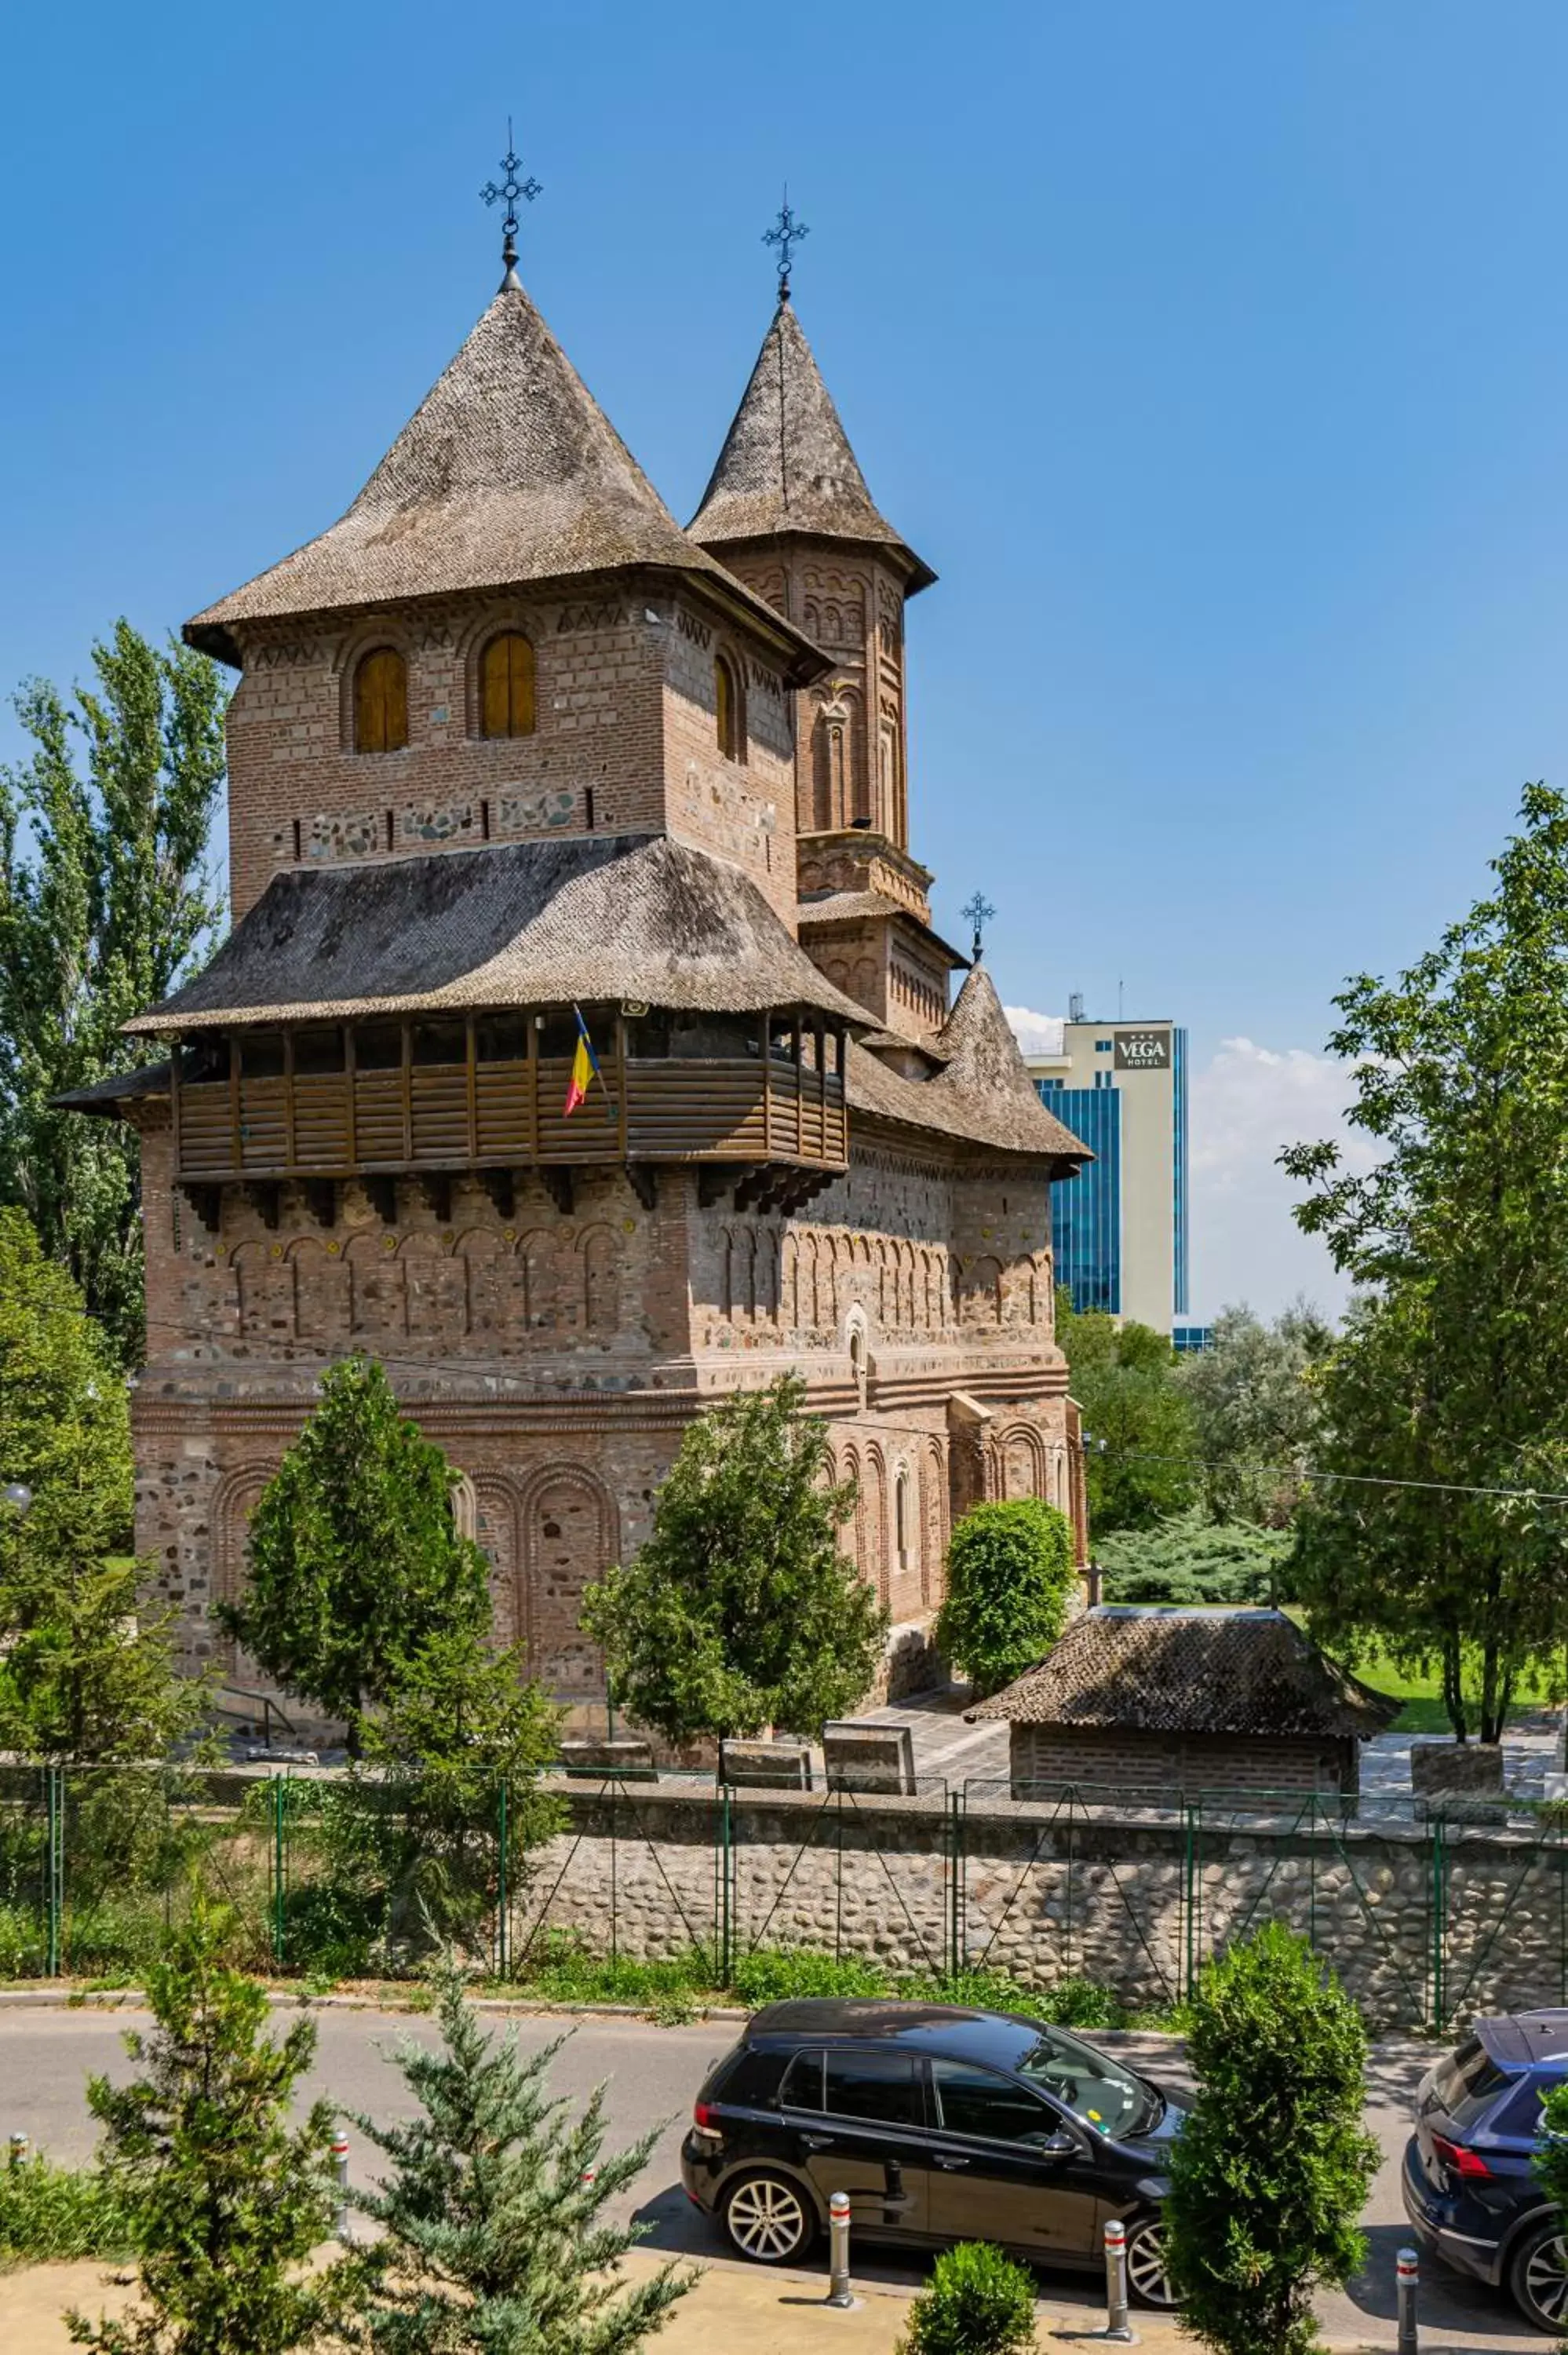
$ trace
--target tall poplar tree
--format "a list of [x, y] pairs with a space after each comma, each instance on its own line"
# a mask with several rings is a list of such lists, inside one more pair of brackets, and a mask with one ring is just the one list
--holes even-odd
[[1301, 1509], [1298, 1589], [1319, 1634], [1340, 1638], [1376, 1636], [1399, 1660], [1437, 1659], [1455, 1733], [1498, 1740], [1520, 1677], [1560, 1647], [1568, 1600], [1568, 1509], [1549, 1499], [1568, 1488], [1568, 800], [1539, 783], [1523, 794], [1521, 828], [1493, 864], [1495, 888], [1395, 982], [1360, 975], [1335, 1000], [1343, 1018], [1329, 1047], [1354, 1066], [1350, 1124], [1378, 1156], [1368, 1170], [1349, 1166], [1334, 1143], [1294, 1146], [1280, 1159], [1312, 1191], [1295, 1215], [1362, 1291], [1342, 1339], [1315, 1379], [1325, 1426], [1314, 1480]]
[[138, 1139], [122, 1124], [53, 1109], [52, 1097], [146, 1061], [153, 1050], [122, 1035], [120, 1025], [174, 987], [214, 932], [223, 906], [206, 871], [208, 838], [224, 777], [224, 692], [217, 665], [175, 643], [156, 648], [122, 619], [91, 653], [93, 681], [68, 696], [44, 680], [25, 683], [15, 705], [32, 750], [21, 763], [0, 770], [0, 1201], [26, 1209], [48, 1254], [69, 1269], [128, 1366], [140, 1361], [143, 1334]]

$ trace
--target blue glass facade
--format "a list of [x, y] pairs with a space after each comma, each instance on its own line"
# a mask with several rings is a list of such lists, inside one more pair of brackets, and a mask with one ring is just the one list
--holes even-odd
[[[1057, 1282], [1069, 1289], [1075, 1307], [1124, 1314], [1122, 1254], [1123, 1174], [1122, 1082], [1118, 1069], [1095, 1069], [1091, 1085], [1070, 1087], [1049, 1076], [1034, 1082], [1043, 1101], [1097, 1157], [1075, 1177], [1052, 1186], [1052, 1211]], [[1171, 1087], [1171, 1221], [1172, 1267], [1171, 1325], [1190, 1314], [1190, 1153], [1188, 1082], [1189, 1042], [1186, 1029], [1172, 1025], [1169, 1033]], [[1116, 1041], [1109, 1037], [1095, 1041], [1096, 1054], [1111, 1054]]]
[[1051, 1197], [1056, 1282], [1068, 1289], [1075, 1307], [1081, 1312], [1097, 1310], [1118, 1316], [1121, 1310], [1121, 1099], [1116, 1087], [1067, 1088], [1047, 1079], [1036, 1082], [1043, 1102], [1097, 1157], [1075, 1177], [1053, 1184]]

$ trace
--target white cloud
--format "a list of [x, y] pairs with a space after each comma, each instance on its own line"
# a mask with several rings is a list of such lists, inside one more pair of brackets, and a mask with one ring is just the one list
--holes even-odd
[[1206, 1066], [1192, 1074], [1190, 1116], [1193, 1302], [1197, 1312], [1207, 1316], [1224, 1305], [1245, 1300], [1261, 1314], [1274, 1314], [1298, 1293], [1336, 1312], [1342, 1307], [1349, 1289], [1319, 1240], [1302, 1235], [1290, 1214], [1302, 1191], [1276, 1165], [1278, 1153], [1287, 1144], [1327, 1138], [1341, 1144], [1348, 1167], [1364, 1169], [1373, 1157], [1365, 1141], [1348, 1132], [1343, 1113], [1352, 1092], [1350, 1071], [1342, 1062], [1302, 1049], [1272, 1050], [1245, 1038], [1226, 1039]]
[[1023, 1052], [1027, 1054], [1058, 1055], [1062, 1052], [1064, 1038], [1064, 1018], [1045, 1015], [1022, 1007], [1004, 1006], [1003, 1011]]

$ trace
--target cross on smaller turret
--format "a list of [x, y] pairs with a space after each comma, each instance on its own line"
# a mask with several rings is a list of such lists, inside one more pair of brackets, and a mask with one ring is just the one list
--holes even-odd
[[982, 956], [982, 938], [984, 925], [997, 911], [978, 890], [960, 912], [970, 922], [972, 929], [972, 958], [978, 964]]
[[519, 285], [515, 266], [517, 260], [516, 234], [519, 224], [517, 209], [518, 198], [531, 203], [542, 191], [542, 186], [533, 176], [520, 180], [521, 160], [514, 152], [512, 118], [508, 118], [508, 151], [500, 163], [504, 176], [500, 182], [489, 181], [479, 193], [488, 208], [504, 198], [507, 208], [503, 219], [503, 290]]
[[782, 205], [774, 226], [764, 233], [762, 240], [767, 246], [779, 248], [778, 272], [780, 302], [789, 302], [790, 291], [791, 249], [810, 233], [808, 226], [798, 222], [789, 206], [787, 182], [784, 186]]

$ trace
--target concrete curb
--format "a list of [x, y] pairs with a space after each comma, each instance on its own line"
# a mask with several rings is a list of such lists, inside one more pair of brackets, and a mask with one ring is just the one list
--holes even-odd
[[[751, 2015], [737, 2007], [697, 2007], [688, 2019], [658, 2022], [647, 2006], [557, 2002], [520, 1994], [516, 1998], [482, 1996], [471, 1998], [474, 2009], [500, 2014], [634, 2019], [649, 2025], [700, 2025], [709, 2022], [741, 2024]], [[146, 2010], [145, 1992], [139, 1987], [100, 1989], [58, 1985], [0, 1988], [0, 2009]], [[267, 1998], [274, 2008], [304, 2010], [367, 2010], [423, 2017], [430, 2006], [408, 1998], [331, 1993], [321, 1995], [270, 1986]]]

